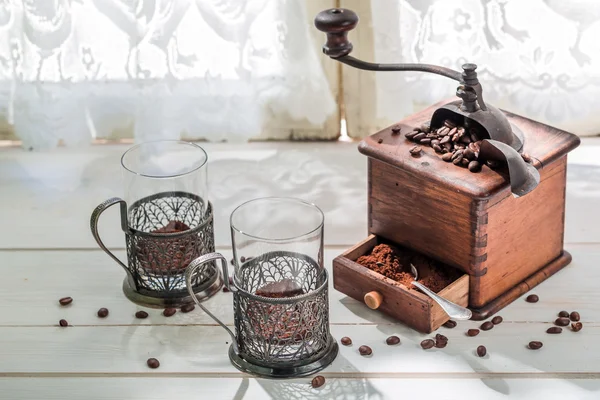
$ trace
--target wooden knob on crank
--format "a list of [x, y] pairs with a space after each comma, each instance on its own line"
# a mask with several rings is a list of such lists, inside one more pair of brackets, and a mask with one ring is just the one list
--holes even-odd
[[371, 291], [371, 292], [365, 294], [364, 299], [365, 304], [370, 308], [373, 309], [377, 309], [382, 304], [383, 298], [383, 297], [379, 292], [375, 291]]
[[348, 32], [356, 27], [359, 19], [356, 13], [350, 10], [341, 8], [332, 8], [321, 12], [315, 17], [314, 24], [317, 29], [327, 34], [327, 41], [323, 48], [323, 53], [333, 58], [345, 56], [349, 54], [353, 48], [352, 43], [347, 39]]

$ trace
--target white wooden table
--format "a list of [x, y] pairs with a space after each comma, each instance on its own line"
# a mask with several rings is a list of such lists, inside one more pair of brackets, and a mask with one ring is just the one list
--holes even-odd
[[[227, 360], [228, 335], [199, 310], [165, 319], [158, 310], [147, 310], [151, 316], [144, 321], [133, 318], [138, 307], [126, 300], [120, 289], [124, 273], [93, 241], [88, 227], [91, 210], [106, 197], [122, 194], [118, 159], [127, 146], [101, 146], [76, 151], [62, 149], [45, 153], [30, 153], [15, 149], [0, 149], [0, 399], [314, 399], [399, 399], [417, 395], [421, 399], [600, 399], [600, 225], [598, 221], [600, 193], [600, 140], [588, 139], [570, 156], [565, 242], [574, 259], [571, 265], [533, 290], [542, 300], [532, 305], [520, 298], [500, 313], [505, 322], [473, 339], [465, 335], [466, 329], [479, 326], [478, 322], [460, 322], [456, 329], [440, 329], [449, 339], [448, 348], [423, 351], [418, 344], [428, 335], [419, 334], [332, 289], [330, 293], [331, 330], [336, 339], [350, 335], [355, 345], [341, 348], [338, 358], [322, 373], [328, 381], [321, 389], [311, 389], [308, 379], [280, 381], [256, 379], [238, 372]], [[353, 144], [287, 144], [259, 143], [247, 145], [206, 144], [210, 160], [209, 171], [212, 199], [216, 212], [217, 248], [230, 258], [227, 218], [234, 206], [250, 198], [267, 195], [298, 196], [317, 203], [326, 212], [326, 266], [331, 269], [331, 259], [366, 236], [366, 163]], [[580, 311], [585, 328], [577, 334], [567, 330], [558, 336], [544, 333], [562, 309]], [[124, 257], [124, 237], [118, 226], [117, 210], [109, 210], [101, 222], [101, 234], [119, 256]], [[233, 324], [231, 293], [219, 293], [206, 304], [228, 324]], [[539, 352], [525, 349], [529, 340], [543, 340], [544, 346]], [[361, 357], [356, 349], [363, 344], [373, 347], [372, 357]], [[145, 366], [148, 357], [158, 357], [162, 365], [154, 371]], [[392, 347], [385, 345], [386, 337], [399, 334], [402, 344]], [[473, 353], [479, 344], [487, 346], [489, 355], [481, 359]], [[58, 298], [71, 295], [75, 301], [68, 307], [59, 307]], [[100, 306], [110, 309], [110, 315], [102, 320], [95, 315]], [[71, 323], [66, 329], [56, 326], [62, 317]]]

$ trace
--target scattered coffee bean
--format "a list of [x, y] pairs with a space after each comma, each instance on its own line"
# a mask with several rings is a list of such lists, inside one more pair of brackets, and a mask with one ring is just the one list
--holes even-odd
[[394, 335], [395, 336], [391, 336], [386, 339], [386, 344], [389, 345], [396, 345], [400, 343], [400, 339], [399, 337]]
[[420, 129], [422, 132], [429, 133], [431, 129], [429, 124], [427, 123], [423, 123], [420, 127]]
[[160, 362], [155, 358], [150, 358], [147, 360], [147, 364], [149, 368], [155, 369], [159, 367], [160, 366]]
[[414, 139], [414, 135], [415, 136], [420, 132], [416, 131], [412, 131], [407, 133], [406, 132], [405, 137], [410, 140]]
[[148, 317], [148, 313], [140, 310], [135, 313], [135, 317], [139, 319], [144, 319]]
[[109, 314], [109, 310], [106, 308], [100, 308], [97, 313], [98, 317], [103, 318], [107, 317]]
[[452, 159], [453, 153], [448, 152], [442, 155], [442, 160], [448, 162], [450, 162]]
[[574, 311], [570, 313], [570, 320], [575, 322], [580, 321], [580, 314], [578, 312]]
[[59, 321], [59, 325], [62, 327], [66, 327], [68, 326], [68, 322], [64, 319], [62, 319]]
[[472, 337], [477, 336], [480, 332], [480, 330], [478, 329], [468, 329], [467, 334], [468, 336]]
[[166, 308], [165, 310], [164, 308], [163, 315], [166, 317], [170, 317], [174, 315], [177, 311], [177, 309], [173, 308]]
[[230, 292], [230, 290], [226, 287], [228, 286], [223, 286], [222, 289], [223, 292]]
[[426, 133], [421, 132], [421, 133], [416, 134], [412, 139], [413, 141], [417, 141], [417, 142], [426, 137]]
[[246, 258], [243, 256], [240, 257], [240, 262], [243, 263], [246, 261]]
[[495, 325], [497, 325], [503, 322], [503, 318], [500, 316], [494, 316], [496, 317], [492, 318], [491, 322]]
[[537, 303], [539, 300], [539, 296], [534, 294], [532, 294], [526, 297], [526, 301], [530, 303]]
[[564, 317], [560, 317], [556, 319], [554, 323], [558, 326], [567, 326], [571, 323], [570, 322], [569, 318]]
[[521, 156], [524, 161], [528, 163], [532, 162], [530, 161], [532, 160], [530, 155], [526, 153], [521, 153]]
[[360, 346], [358, 350], [360, 354], [360, 355], [365, 356], [371, 355], [372, 354], [372, 350], [369, 346], [363, 345], [361, 346]]
[[422, 139], [418, 142], [425, 145], [429, 145], [431, 143], [431, 139], [429, 138], [426, 138]]
[[445, 136], [440, 140], [440, 144], [446, 144], [452, 139], [449, 136]]
[[380, 144], [384, 141], [383, 140], [382, 138], [379, 138], [377, 142]]
[[432, 148], [438, 153], [442, 153], [443, 150], [442, 149], [439, 145], [440, 144], [432, 144]]
[[64, 297], [60, 299], [59, 298], [59, 302], [61, 306], [65, 306], [71, 304], [73, 300], [71, 297]]
[[438, 348], [445, 348], [448, 342], [448, 338], [445, 336], [440, 334], [436, 334], [435, 339], [435, 347]]
[[195, 309], [195, 305], [192, 303], [188, 304], [187, 304], [181, 307], [180, 311], [183, 313], [188, 313], [194, 310]]
[[481, 165], [478, 161], [474, 160], [472, 161], [470, 161], [468, 165], [468, 170], [475, 173], [481, 171]]
[[435, 345], [435, 344], [434, 340], [430, 339], [425, 339], [427, 340], [423, 340], [420, 345], [424, 349], [430, 349], [434, 347]]
[[574, 332], [578, 332], [582, 329], [583, 325], [581, 322], [576, 322], [571, 324], [571, 327]]
[[351, 338], [347, 337], [342, 337], [341, 340], [342, 345], [347, 346], [348, 346], [352, 345], [352, 341]]
[[491, 330], [494, 326], [493, 322], [487, 321], [480, 326], [480, 329], [486, 331]]
[[453, 121], [447, 119], [447, 120], [444, 121], [444, 124], [446, 127], [453, 128], [457, 126], [457, 124]]
[[230, 264], [234, 266], [235, 266], [235, 262], [233, 258], [230, 260]]
[[422, 151], [421, 147], [419, 146], [413, 146], [409, 151], [411, 155], [416, 156], [420, 155]]
[[543, 347], [543, 343], [540, 341], [533, 341], [529, 342], [529, 348], [533, 350], [537, 350]]
[[392, 134], [394, 134], [395, 135], [400, 133], [401, 132], [401, 128], [397, 126], [393, 126], [391, 130], [392, 130]]
[[548, 328], [546, 332], [550, 334], [560, 334], [562, 332], [562, 328], [558, 327], [554, 326], [556, 327], [552, 327]]
[[561, 317], [568, 318], [570, 315], [568, 311], [561, 311], [558, 313], [558, 317]]
[[457, 326], [457, 323], [453, 320], [448, 320], [447, 322], [442, 325], [445, 327], [451, 329]]
[[311, 384], [313, 388], [318, 388], [324, 385], [325, 383], [325, 379], [324, 377], [319, 375], [312, 379]]
[[[452, 161], [453, 164], [458, 166], [462, 165], [462, 158], [458, 159], [460, 158], [454, 158]], [[455, 152], [454, 154], [456, 154]]]
[[487, 350], [485, 346], [481, 345], [477, 347], [477, 354], [479, 357], [483, 357], [487, 354]]

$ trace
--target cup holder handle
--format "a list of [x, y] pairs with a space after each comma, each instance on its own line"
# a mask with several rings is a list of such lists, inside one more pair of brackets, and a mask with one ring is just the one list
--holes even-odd
[[185, 271], [185, 275], [186, 287], [191, 297], [194, 301], [204, 312], [228, 332], [232, 339], [232, 344], [236, 352], [238, 352], [237, 343], [235, 335], [226, 325], [206, 308], [198, 299], [193, 291], [192, 278], [199, 268], [209, 268], [211, 267], [207, 264], [213, 261], [221, 261], [222, 271], [223, 271], [224, 283], [229, 290], [234, 293], [238, 290], [234, 285], [230, 285], [227, 265], [227, 261], [223, 255], [215, 252], [216, 253], [211, 253], [205, 254], [193, 260], [187, 267]]
[[129, 277], [131, 274], [125, 263], [124, 263], [109, 250], [104, 244], [99, 235], [98, 228], [98, 222], [101, 215], [108, 208], [116, 204], [120, 204], [121, 222], [121, 227], [124, 232], [128, 232], [127, 215], [127, 204], [123, 199], [116, 197], [108, 199], [100, 204], [93, 210], [90, 221], [90, 226], [92, 234], [98, 245], [103, 250], [121, 266], [126, 272]]

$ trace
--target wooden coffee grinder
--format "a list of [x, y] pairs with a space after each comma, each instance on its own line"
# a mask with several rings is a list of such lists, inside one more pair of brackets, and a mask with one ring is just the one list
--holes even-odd
[[[328, 36], [323, 52], [335, 60], [356, 68], [374, 71], [421, 71], [445, 76], [459, 82], [456, 101], [438, 103], [366, 138], [359, 144], [359, 151], [368, 157], [368, 237], [334, 260], [333, 271], [334, 287], [349, 296], [362, 301], [422, 332], [429, 333], [450, 319], [437, 304], [416, 289], [407, 287], [356, 263], [357, 258], [368, 253], [379, 243], [386, 242], [404, 247], [461, 271], [465, 274], [437, 294], [471, 309], [475, 320], [487, 318], [568, 264], [572, 258], [563, 248], [567, 154], [581, 143], [577, 136], [502, 110], [484, 102], [482, 87], [477, 77], [476, 64], [463, 64], [461, 73], [441, 66], [422, 64], [379, 64], [362, 61], [350, 56], [352, 46], [346, 35], [358, 24], [358, 16], [351, 10], [337, 8], [319, 12], [314, 25]], [[452, 149], [452, 158], [447, 153]]]

